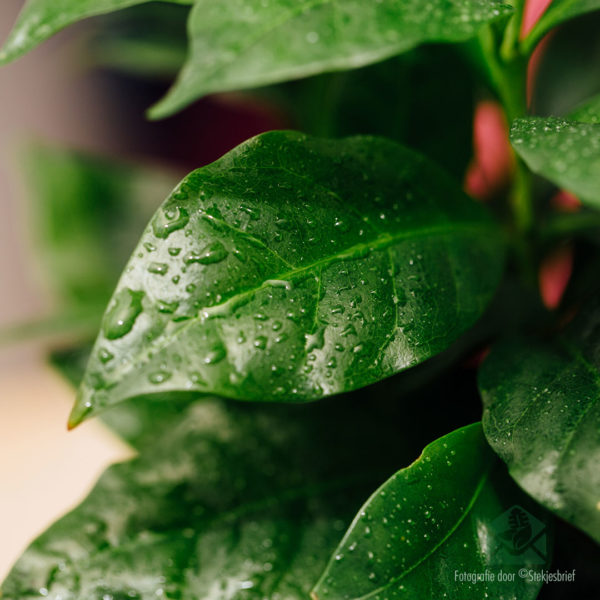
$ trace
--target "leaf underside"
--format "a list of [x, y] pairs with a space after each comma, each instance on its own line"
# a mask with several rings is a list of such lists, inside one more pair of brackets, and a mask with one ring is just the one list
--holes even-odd
[[483, 423], [488, 441], [508, 466], [512, 476], [523, 489], [546, 507], [600, 541], [600, 475], [598, 468], [600, 441], [600, 363], [597, 350], [600, 345], [600, 311], [596, 307], [587, 307], [558, 339], [550, 343], [516, 340], [499, 344], [484, 363], [480, 373], [480, 387], [485, 407]]
[[[0, 51], [0, 64], [5, 64], [24, 54], [62, 29], [76, 22], [86, 18], [112, 12], [148, 2], [148, 0], [27, 0], [12, 30]], [[191, 4], [194, 0], [162, 0], [177, 4]]]
[[187, 176], [151, 221], [129, 263], [108, 308], [70, 423], [134, 396], [165, 394], [213, 394], [245, 400], [300, 402], [358, 388], [417, 364], [443, 350], [480, 316], [496, 288], [502, 269], [502, 241], [497, 228], [483, 208], [468, 199], [451, 179], [424, 158], [383, 139], [360, 137], [328, 142], [290, 132], [273, 132], [251, 139], [218, 161]]
[[211, 93], [255, 87], [330, 71], [350, 69], [380, 61], [427, 42], [459, 42], [474, 36], [480, 28], [509, 14], [512, 7], [497, 0], [434, 0], [424, 3], [420, 0], [382, 0], [378, 2], [365, 2], [361, 0], [273, 0], [267, 4], [259, 0], [232, 0], [216, 3], [211, 0], [198, 0], [192, 9], [187, 26], [191, 47], [188, 61], [170, 93], [149, 112], [151, 117], [162, 118], [180, 109], [198, 98]]

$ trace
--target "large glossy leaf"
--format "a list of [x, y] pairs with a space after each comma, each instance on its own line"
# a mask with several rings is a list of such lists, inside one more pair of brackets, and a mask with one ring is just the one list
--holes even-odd
[[540, 18], [523, 42], [524, 49], [528, 52], [532, 51], [539, 40], [549, 31], [558, 25], [575, 17], [594, 11], [600, 10], [600, 0], [552, 0], [544, 14]]
[[133, 396], [174, 392], [211, 393], [246, 400], [305, 401], [361, 387], [416, 364], [443, 350], [481, 315], [497, 284], [502, 266], [502, 243], [497, 227], [481, 207], [466, 197], [449, 177], [421, 156], [383, 139], [360, 137], [331, 142], [291, 132], [272, 132], [250, 140], [216, 162], [187, 176], [165, 203], [145, 231], [109, 305], [72, 417], [72, 426], [87, 416]]
[[523, 489], [554, 512], [600, 541], [600, 473], [598, 466], [600, 451], [600, 311], [597, 300], [594, 305], [583, 310], [560, 338], [548, 343], [519, 340], [505, 342], [495, 347], [480, 371], [480, 386], [485, 406], [483, 422], [488, 441], [509, 467], [510, 473]]
[[[15, 25], [0, 52], [0, 64], [7, 63], [20, 56], [65, 27], [85, 18], [112, 12], [132, 6], [145, 3], [150, 0], [27, 0], [19, 16]], [[178, 4], [191, 4], [194, 0], [162, 0]]]
[[557, 118], [528, 117], [516, 120], [511, 129], [511, 142], [517, 152], [534, 172], [544, 176], [557, 185], [574, 193], [583, 201], [596, 208], [600, 207], [600, 124], [579, 122]]
[[358, 398], [349, 402], [326, 402], [312, 405], [260, 407], [237, 403], [227, 404], [206, 400], [183, 411], [178, 422], [153, 439], [138, 459], [108, 469], [86, 501], [38, 538], [17, 563], [2, 587], [2, 600], [25, 600], [44, 596], [50, 600], [174, 598], [212, 600], [263, 598], [286, 600], [304, 600], [363, 498], [393, 471], [395, 465], [411, 459], [407, 435], [397, 436], [403, 415], [398, 404]]
[[253, 87], [325, 72], [359, 67], [400, 53], [422, 43], [439, 41], [456, 42], [473, 37], [482, 26], [510, 13], [511, 8], [498, 0], [434, 0], [424, 3], [420, 0], [382, 0], [378, 2], [326, 0], [232, 0], [216, 3], [212, 0], [197, 0], [189, 19], [190, 57], [176, 84], [167, 97], [151, 110], [152, 117], [167, 116], [198, 98], [211, 93]]
[[[122, 439], [138, 450], [154, 443], [157, 434], [174, 426], [181, 418], [181, 414], [186, 411], [189, 401], [173, 402], [166, 402], [160, 399], [153, 400], [141, 399], [122, 403], [101, 415], [100, 420]], [[49, 362], [60, 373], [76, 388], [81, 381], [91, 350], [91, 344], [80, 344], [67, 349], [56, 350], [50, 353]]]
[[[397, 473], [377, 490], [360, 510], [312, 593], [314, 600], [454, 598], [464, 600], [492, 598], [499, 600], [535, 598], [541, 584], [529, 582], [516, 574], [520, 570], [548, 564], [546, 518], [539, 508], [532, 508], [531, 503], [510, 479], [485, 441], [481, 425], [477, 423], [454, 432], [428, 445], [416, 462]], [[460, 581], [460, 574], [494, 574], [494, 580]], [[513, 575], [513, 581], [499, 581], [499, 571]]]

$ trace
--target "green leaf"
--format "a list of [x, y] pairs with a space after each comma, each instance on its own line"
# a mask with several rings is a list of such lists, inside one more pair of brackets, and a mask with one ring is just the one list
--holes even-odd
[[571, 112], [568, 118], [574, 121], [599, 124], [600, 122], [600, 95], [598, 95], [579, 106], [575, 110]]
[[140, 232], [160, 202], [176, 181], [176, 177], [161, 171], [122, 166], [96, 157], [39, 145], [30, 148], [25, 157], [27, 178], [29, 184], [35, 235], [39, 248], [38, 256], [49, 283], [65, 310], [71, 312], [84, 310], [91, 314], [97, 311], [98, 321]]
[[579, 122], [552, 117], [530, 117], [515, 120], [511, 129], [511, 142], [517, 152], [534, 172], [542, 175], [557, 185], [572, 192], [584, 202], [596, 208], [600, 208], [600, 124]]
[[545, 34], [555, 27], [575, 17], [594, 11], [600, 10], [600, 0], [553, 0], [545, 12], [540, 18], [522, 43], [525, 52], [530, 53]]
[[26, 600], [45, 596], [49, 600], [112, 599], [190, 598], [206, 600], [230, 600], [250, 597], [293, 600], [305, 599], [363, 498], [393, 471], [394, 465], [409, 459], [407, 436], [396, 436], [403, 419], [400, 406], [375, 397], [316, 404], [260, 407], [255, 405], [207, 400], [183, 410], [177, 423], [153, 439], [138, 459], [109, 468], [85, 501], [36, 540], [17, 563], [2, 586], [2, 600]]
[[384, 139], [359, 137], [336, 141], [313, 138], [292, 132], [271, 132], [249, 140], [219, 160], [187, 176], [153, 218], [130, 261], [110, 303], [70, 421], [73, 426], [88, 416], [136, 395], [213, 394], [245, 400], [300, 402], [359, 388], [421, 362], [446, 348], [480, 316], [498, 284], [504, 259], [501, 232], [482, 207], [468, 198], [448, 176], [421, 156]]
[[[417, 461], [394, 475], [375, 492], [360, 510], [312, 593], [314, 600], [386, 599], [407, 598], [513, 599], [526, 600], [535, 598], [542, 583], [530, 582], [517, 575], [519, 571], [548, 564], [546, 518], [511, 481], [485, 441], [480, 423], [478, 423], [453, 432], [427, 446]], [[495, 581], [460, 581], [456, 575], [465, 573], [494, 574]], [[511, 526], [511, 514], [520, 515], [521, 527]], [[498, 581], [500, 571], [513, 576], [515, 581]]]
[[[110, 429], [134, 448], [141, 449], [154, 443], [157, 435], [163, 430], [173, 427], [181, 419], [181, 415], [187, 408], [188, 402], [165, 402], [160, 399], [153, 401], [139, 400], [125, 402], [102, 414], [100, 418]], [[58, 350], [51, 352], [49, 357], [51, 365], [61, 373], [73, 386], [77, 387], [82, 379], [91, 350], [91, 344], [83, 344], [64, 350]]]
[[[19, 16], [15, 25], [0, 52], [0, 64], [5, 64], [24, 54], [65, 27], [85, 18], [108, 13], [147, 2], [149, 0], [27, 0]], [[191, 4], [194, 0], [162, 0], [178, 4]]]
[[175, 4], [149, 3], [107, 15], [99, 22], [87, 44], [87, 51], [93, 65], [107, 68], [138, 77], [172, 81], [185, 62], [187, 54], [187, 40], [186, 25], [189, 12], [189, 6]]
[[432, 0], [424, 4], [421, 0], [382, 0], [377, 2], [326, 0], [272, 0], [266, 3], [261, 0], [232, 0], [216, 3], [212, 0], [197, 0], [191, 12], [188, 29], [191, 46], [189, 59], [173, 89], [149, 114], [154, 118], [166, 117], [206, 94], [253, 87], [316, 74], [359, 67], [385, 59], [427, 42], [459, 42], [474, 36], [481, 27], [509, 14], [512, 9], [498, 0]]
[[507, 464], [511, 475], [526, 492], [554, 512], [600, 541], [600, 473], [598, 469], [598, 457], [600, 450], [600, 364], [598, 352], [600, 345], [600, 310], [597, 300], [592, 307], [585, 308], [559, 339], [547, 343], [519, 340], [507, 341], [495, 347], [480, 371], [480, 387], [485, 407], [483, 422], [486, 435], [493, 448]]
[[543, 50], [543, 58], [540, 62], [532, 92], [530, 103], [531, 114], [562, 116], [566, 115], [585, 100], [600, 93], [600, 81], [594, 69], [589, 68], [589, 64], [597, 64], [600, 59], [600, 38], [597, 34], [600, 27], [600, 11], [583, 18], [571, 21], [553, 32]]

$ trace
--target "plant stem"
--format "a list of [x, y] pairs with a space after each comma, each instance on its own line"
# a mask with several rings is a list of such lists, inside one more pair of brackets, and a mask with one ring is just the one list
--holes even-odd
[[[480, 46], [486, 61], [491, 81], [497, 92], [509, 123], [527, 114], [527, 57], [521, 54], [519, 47], [519, 41], [524, 5], [523, 0], [516, 0], [515, 5], [515, 12], [508, 23], [500, 43], [494, 29], [490, 26], [484, 28], [479, 37]], [[522, 160], [513, 152], [515, 167], [514, 177], [509, 195], [509, 203], [512, 214], [513, 227], [519, 234], [515, 244], [515, 248], [522, 271], [523, 279], [531, 285], [535, 285], [535, 268], [530, 239], [535, 219], [532, 189], [532, 174]]]

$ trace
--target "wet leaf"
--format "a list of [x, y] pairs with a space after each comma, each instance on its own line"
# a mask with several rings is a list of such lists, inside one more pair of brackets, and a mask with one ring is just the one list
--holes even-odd
[[142, 236], [109, 305], [71, 419], [71, 425], [114, 404], [140, 395], [215, 394], [245, 400], [299, 402], [359, 388], [416, 364], [443, 350], [479, 317], [494, 292], [502, 270], [502, 236], [483, 208], [466, 197], [452, 180], [426, 159], [387, 140], [363, 137], [331, 142], [290, 132], [270, 132], [246, 142], [215, 163], [188, 175], [161, 207]]
[[600, 473], [597, 466], [600, 449], [600, 361], [598, 351], [600, 347], [600, 311], [597, 301], [584, 309], [559, 339], [544, 343], [531, 340], [513, 340], [497, 345], [483, 365], [480, 374], [480, 385], [485, 407], [483, 422], [486, 435], [493, 448], [507, 464], [511, 475], [524, 490], [552, 511], [600, 541]]
[[481, 27], [509, 14], [512, 9], [498, 0], [433, 0], [424, 4], [421, 0], [382, 0], [376, 3], [356, 0], [342, 2], [298, 0], [232, 0], [216, 3], [212, 0], [199, 0], [193, 5], [188, 26], [191, 48], [189, 59], [172, 90], [150, 113], [153, 118], [161, 118], [173, 113], [195, 100], [210, 93], [249, 88], [330, 71], [336, 71], [359, 67], [391, 57], [425, 42], [459, 42], [474, 36]]
[[558, 186], [566, 189], [574, 194], [583, 202], [597, 208], [600, 207], [600, 124], [579, 122], [558, 118], [529, 117], [516, 120], [511, 129], [511, 142], [516, 151], [533, 171], [547, 178]]
[[262, 406], [205, 400], [182, 411], [178, 421], [144, 447], [138, 459], [109, 468], [86, 500], [37, 539], [19, 560], [2, 586], [2, 600], [27, 600], [43, 596], [51, 600], [105, 600], [170, 598], [304, 600], [362, 499], [393, 471], [393, 465], [411, 459], [407, 441], [396, 436], [403, 415], [397, 403], [382, 402], [375, 397], [350, 400], [342, 407], [339, 400], [310, 405]]
[[[135, 448], [140, 449], [154, 444], [157, 436], [161, 431], [173, 427], [181, 418], [181, 414], [185, 412], [190, 402], [167, 402], [160, 400], [137, 399], [132, 401], [122, 403], [101, 415], [100, 420], [122, 439]], [[91, 350], [91, 344], [83, 344], [67, 349], [56, 350], [50, 353], [49, 362], [60, 373], [76, 388], [81, 382]]]
[[[344, 600], [369, 598], [373, 600], [410, 598], [511, 599], [527, 600], [535, 598], [542, 583], [528, 582], [517, 574], [524, 569], [539, 568], [549, 563], [547, 517], [514, 484], [485, 441], [481, 426], [477, 423], [448, 434], [427, 446], [417, 461], [397, 473], [381, 486], [361, 508], [312, 593], [313, 600]], [[461, 574], [493, 574], [494, 580], [465, 581], [460, 579]], [[500, 571], [508, 575], [510, 580], [499, 581]]]
[[[24, 54], [62, 29], [76, 22], [86, 18], [107, 13], [148, 2], [150, 0], [27, 0], [10, 34], [0, 52], [0, 64], [5, 64]], [[194, 0], [163, 0], [178, 4], [191, 4]]]

